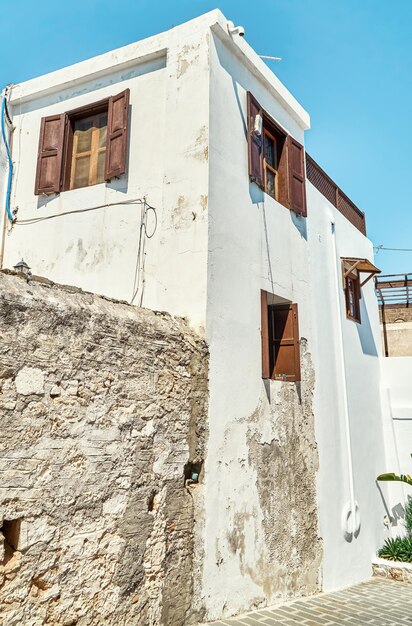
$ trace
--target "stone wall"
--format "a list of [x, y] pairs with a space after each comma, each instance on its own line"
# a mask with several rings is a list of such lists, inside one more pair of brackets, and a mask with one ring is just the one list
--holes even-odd
[[386, 348], [387, 356], [412, 356], [412, 307], [407, 307], [404, 305], [401, 304], [397, 305], [392, 305], [384, 307], [380, 306], [380, 317], [382, 336], [382, 343], [384, 354]]
[[[205, 453], [208, 355], [206, 345], [188, 329], [183, 320], [116, 302], [73, 288], [66, 288], [44, 281], [26, 280], [8, 273], [0, 273], [0, 515], [1, 519], [0, 612], [4, 626], [49, 624], [71, 626], [113, 625], [177, 626], [197, 621], [201, 616], [192, 610], [192, 594], [202, 559], [198, 528], [202, 528], [202, 464]], [[191, 471], [200, 472], [199, 483], [188, 481]]]

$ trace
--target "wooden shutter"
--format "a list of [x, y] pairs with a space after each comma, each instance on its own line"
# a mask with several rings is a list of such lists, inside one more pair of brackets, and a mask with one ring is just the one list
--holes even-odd
[[306, 201], [305, 178], [305, 165], [304, 158], [305, 154], [304, 147], [292, 137], [288, 136], [288, 159], [289, 181], [289, 200], [290, 204], [289, 208], [295, 212], [303, 216], [307, 216]]
[[263, 163], [263, 156], [262, 152], [263, 140], [263, 128], [262, 133], [261, 137], [254, 133], [254, 126], [256, 115], [261, 115], [263, 119], [263, 109], [249, 91], [247, 95], [248, 132], [248, 155], [249, 177], [251, 181], [256, 183], [259, 187], [264, 188]]
[[268, 313], [267, 292], [262, 290], [261, 293], [261, 328], [262, 362], [262, 378], [266, 379], [270, 378], [270, 369], [269, 346], [269, 332]]
[[289, 381], [301, 381], [300, 368], [300, 349], [299, 338], [298, 309], [297, 304], [287, 304], [285, 305], [271, 305], [268, 307], [269, 323], [269, 334], [271, 378]]
[[66, 115], [62, 114], [42, 118], [41, 122], [35, 187], [35, 195], [56, 193], [61, 192], [62, 166], [65, 126], [66, 122]]
[[283, 136], [279, 151], [278, 172], [278, 199], [279, 203], [290, 209], [289, 175], [288, 162], [288, 142], [286, 136]]
[[126, 171], [127, 139], [128, 135], [128, 116], [129, 98], [130, 90], [127, 89], [117, 95], [109, 98], [108, 111], [107, 148], [105, 166], [105, 180], [109, 180], [113, 177], [123, 175]]

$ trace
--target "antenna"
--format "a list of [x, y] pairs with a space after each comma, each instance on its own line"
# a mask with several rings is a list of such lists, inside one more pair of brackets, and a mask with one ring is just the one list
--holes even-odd
[[278, 57], [263, 55], [259, 55], [260, 58], [265, 59], [271, 60], [274, 61], [282, 61], [282, 58]]

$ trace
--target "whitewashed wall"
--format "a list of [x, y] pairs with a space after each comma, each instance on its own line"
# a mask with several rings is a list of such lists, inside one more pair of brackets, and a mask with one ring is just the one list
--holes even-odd
[[[313, 592], [316, 588], [321, 546], [312, 559], [310, 553], [297, 566], [294, 562], [294, 529], [289, 520], [290, 511], [283, 510], [284, 517], [280, 520], [280, 510], [272, 499], [277, 498], [280, 503], [288, 491], [272, 461], [271, 446], [282, 440], [282, 432], [289, 427], [283, 423], [282, 394], [286, 388], [290, 394], [288, 407], [291, 422], [299, 387], [291, 383], [270, 382], [266, 387], [261, 377], [260, 290], [265, 290], [299, 305], [300, 335], [312, 346], [312, 324], [308, 269], [308, 247], [305, 218], [298, 217], [250, 183], [248, 177], [246, 92], [250, 90], [271, 115], [283, 125], [288, 132], [303, 143], [303, 128], [273, 95], [270, 88], [247, 65], [238, 50], [232, 48], [225, 37], [215, 34], [211, 44], [211, 78], [208, 283], [206, 336], [210, 346], [209, 446], [206, 464], [206, 555], [203, 588], [208, 619], [237, 612], [257, 604], [274, 603], [277, 599], [299, 594], [292, 580], [298, 568], [306, 578], [300, 589], [300, 594]], [[259, 447], [268, 451], [266, 463], [257, 454]], [[310, 516], [310, 501], [299, 517]], [[263, 495], [260, 486], [267, 484], [268, 492]], [[267, 523], [272, 524], [272, 534], [266, 532]], [[283, 557], [272, 548], [272, 542], [276, 544]], [[311, 529], [316, 534], [316, 518]], [[313, 457], [316, 465], [316, 450], [312, 449]], [[292, 446], [289, 439], [284, 447]]]
[[[385, 454], [379, 389], [380, 381], [379, 357], [381, 349], [378, 309], [372, 280], [362, 288], [361, 311], [362, 324], [358, 324], [346, 318], [340, 263], [340, 257], [356, 257], [373, 259], [372, 244], [337, 211], [312, 185], [308, 183], [310, 265], [312, 304], [312, 310], [316, 331], [316, 349], [315, 354], [316, 386], [315, 397], [316, 431], [320, 460], [318, 482], [320, 529], [324, 544], [323, 589], [330, 590], [351, 584], [371, 576], [370, 562], [382, 540], [385, 510], [375, 479], [381, 471]], [[344, 518], [349, 513], [352, 487], [355, 500], [359, 507], [360, 533], [346, 541]], [[339, 333], [342, 333], [344, 363], [346, 375], [346, 386], [343, 375]], [[340, 300], [339, 304], [342, 323], [340, 328], [336, 303], [336, 281]], [[336, 253], [333, 247], [331, 222], [335, 223]], [[348, 419], [345, 414], [345, 393], [347, 393]]]
[[[381, 388], [383, 421], [385, 432], [386, 458], [380, 460], [380, 466], [379, 473], [392, 472], [412, 475], [412, 382], [412, 357], [381, 357]], [[407, 497], [412, 495], [412, 488], [403, 483], [380, 483], [386, 495], [387, 514], [390, 521], [390, 535], [403, 534], [404, 528], [402, 521], [403, 517], [403, 510]]]
[[[84, 289], [130, 302], [135, 293], [134, 303], [190, 317], [193, 326], [204, 326], [205, 306], [207, 234], [209, 75], [208, 50], [209, 25], [216, 20], [216, 11], [165, 33], [16, 86], [12, 91], [11, 104], [14, 124], [13, 159], [16, 164], [11, 205], [18, 208], [18, 220], [41, 217], [144, 197], [157, 211], [158, 228], [152, 239], [143, 238], [143, 249], [138, 260], [141, 219], [141, 207], [120, 205], [39, 222], [33, 225], [16, 225], [6, 240], [4, 266], [11, 267], [23, 256], [35, 274], [45, 276], [57, 282], [78, 285]], [[34, 195], [34, 189], [40, 122], [43, 116], [64, 112], [116, 94], [126, 88], [130, 88], [130, 125], [127, 174], [116, 180], [47, 197]], [[153, 213], [149, 213], [147, 229], [150, 234], [155, 224]]]

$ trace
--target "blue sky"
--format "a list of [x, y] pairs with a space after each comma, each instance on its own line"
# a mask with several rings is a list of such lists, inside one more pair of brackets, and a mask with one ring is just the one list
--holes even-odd
[[[218, 3], [205, 0], [119, 0], [115, 2], [104, 0], [14, 0], [9, 17], [18, 15], [19, 19], [3, 29], [0, 74], [3, 84], [19, 82], [151, 35], [217, 7], [230, 19], [244, 26], [247, 40], [259, 53], [283, 57], [282, 62], [270, 66], [311, 115], [312, 128], [306, 135], [306, 148], [358, 206], [366, 212], [368, 235], [376, 245], [397, 248], [412, 248], [411, 156], [412, 128], [411, 102], [412, 86], [412, 0], [253, 0], [222, 0]], [[412, 252], [380, 251], [375, 259], [384, 273], [412, 272]]]

